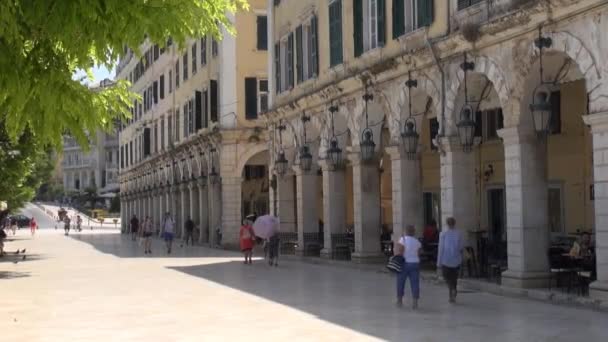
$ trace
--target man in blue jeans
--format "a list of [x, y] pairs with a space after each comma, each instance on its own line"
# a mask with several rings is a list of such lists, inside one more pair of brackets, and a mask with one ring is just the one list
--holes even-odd
[[412, 296], [412, 308], [417, 309], [420, 289], [419, 288], [420, 258], [421, 244], [417, 238], [415, 238], [415, 228], [411, 225], [406, 225], [405, 235], [400, 238], [395, 250], [395, 255], [402, 255], [404, 258], [404, 264], [401, 272], [397, 277], [397, 306], [400, 307], [403, 305], [403, 300], [405, 283], [409, 277]]
[[438, 250], [437, 267], [442, 269], [443, 277], [447, 284], [449, 289], [449, 302], [454, 304], [457, 293], [457, 280], [460, 267], [462, 260], [463, 239], [459, 230], [457, 230], [455, 226], [456, 222], [453, 217], [449, 217], [446, 221], [448, 227], [440, 233]]

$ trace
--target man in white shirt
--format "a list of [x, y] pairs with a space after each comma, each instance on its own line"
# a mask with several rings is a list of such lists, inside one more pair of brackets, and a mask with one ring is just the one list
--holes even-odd
[[400, 238], [395, 250], [395, 255], [402, 255], [404, 259], [404, 264], [401, 272], [397, 276], [397, 306], [402, 307], [403, 300], [405, 283], [409, 277], [412, 296], [412, 308], [416, 310], [418, 306], [419, 292], [420, 256], [421, 245], [420, 241], [415, 236], [415, 228], [411, 225], [407, 225], [405, 231], [405, 235]]

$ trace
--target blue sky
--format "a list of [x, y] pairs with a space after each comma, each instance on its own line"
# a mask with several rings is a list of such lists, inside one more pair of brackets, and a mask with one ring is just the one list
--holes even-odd
[[[106, 78], [113, 79], [114, 77], [114, 67], [112, 70], [108, 70], [106, 67], [100, 66], [98, 67], [93, 68], [93, 72], [94, 80], [89, 84], [93, 84], [98, 83], [102, 80]], [[85, 75], [84, 71], [79, 71], [74, 74], [74, 78], [79, 78]], [[85, 82], [88, 83], [90, 82]]]

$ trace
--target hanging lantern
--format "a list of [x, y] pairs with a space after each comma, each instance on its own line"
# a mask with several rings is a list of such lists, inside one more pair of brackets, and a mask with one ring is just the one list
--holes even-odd
[[412, 115], [412, 102], [411, 98], [412, 88], [417, 87], [417, 80], [411, 79], [411, 71], [408, 71], [408, 81], [404, 84], [409, 88], [408, 95], [408, 106], [409, 116], [406, 120], [404, 124], [404, 128], [401, 134], [401, 139], [402, 145], [407, 155], [408, 159], [412, 160], [416, 158], [418, 147], [419, 135], [416, 128], [416, 122]]
[[530, 108], [533, 124], [538, 137], [545, 137], [550, 131], [550, 125], [552, 112], [552, 108], [550, 100], [551, 92], [547, 82], [544, 81], [543, 68], [543, 49], [551, 46], [552, 42], [551, 38], [542, 36], [542, 30], [539, 26], [539, 37], [535, 40], [535, 44], [539, 51], [539, 67], [540, 85], [536, 87], [533, 93], [532, 104], [530, 104]]
[[473, 109], [470, 104], [466, 104], [462, 109], [460, 113], [460, 120], [457, 124], [458, 132], [463, 151], [467, 152], [471, 151], [473, 146], [475, 133], [475, 121], [472, 119], [473, 115]]
[[305, 145], [300, 148], [300, 166], [303, 171], [310, 171], [312, 167], [312, 160], [313, 158], [308, 146], [306, 145]]
[[282, 177], [283, 176], [287, 173], [288, 164], [288, 160], [286, 159], [284, 151], [280, 150], [282, 151], [279, 151], [278, 155], [275, 161], [275, 170], [278, 175]]
[[338, 141], [336, 137], [333, 137], [330, 142], [330, 146], [328, 150], [327, 151], [327, 156], [333, 168], [336, 169], [340, 168], [342, 165], [342, 151], [339, 147]]
[[415, 119], [410, 117], [406, 121], [404, 126], [404, 130], [401, 135], [402, 144], [407, 155], [408, 159], [412, 160], [415, 159], [418, 149], [419, 134], [417, 133]]
[[361, 137], [360, 145], [361, 153], [361, 158], [363, 162], [368, 162], [374, 159], [375, 149], [375, 144], [373, 138], [373, 131], [369, 128], [368, 107], [368, 102], [373, 100], [373, 94], [369, 94], [367, 91], [367, 83], [365, 86], [365, 94], [363, 95], [363, 99], [365, 102], [365, 113], [366, 127], [363, 131]]
[[216, 170], [214, 165], [213, 167], [212, 165], [211, 171], [209, 174], [209, 180], [212, 185], [216, 185], [220, 183], [220, 176]]
[[364, 162], [368, 162], [374, 159], [375, 151], [375, 144], [373, 140], [373, 131], [369, 128], [365, 128], [362, 134], [362, 139], [360, 143], [361, 157]]

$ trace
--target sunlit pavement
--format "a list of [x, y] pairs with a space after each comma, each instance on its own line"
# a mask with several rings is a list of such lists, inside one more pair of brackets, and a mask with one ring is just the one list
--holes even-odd
[[115, 232], [86, 231], [65, 236], [61, 230], [43, 229], [33, 239], [25, 229], [20, 231], [14, 240], [6, 243], [9, 252], [26, 248], [26, 260], [11, 253], [0, 260], [0, 341], [230, 341], [234, 340], [311, 341], [366, 341], [370, 340], [421, 341], [605, 341], [608, 334], [608, 315], [599, 312], [502, 297], [481, 293], [460, 293], [457, 305], [448, 305], [446, 289], [423, 282], [420, 309], [413, 313], [406, 304], [402, 310], [394, 306], [394, 279], [388, 274], [295, 262], [281, 262], [278, 268], [271, 268], [258, 259], [251, 267], [243, 264], [238, 254], [200, 247], [174, 247], [174, 252], [168, 257], [159, 241], [155, 241], [152, 256], [145, 255], [137, 243]]

